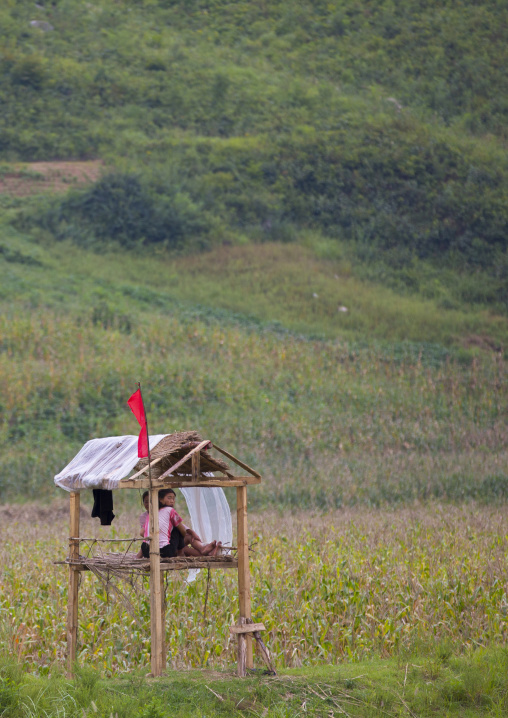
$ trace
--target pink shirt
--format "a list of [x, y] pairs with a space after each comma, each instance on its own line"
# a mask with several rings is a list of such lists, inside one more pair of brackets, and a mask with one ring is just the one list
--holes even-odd
[[[182, 522], [182, 518], [177, 513], [175, 509], [168, 507], [164, 507], [159, 510], [159, 547], [161, 548], [169, 544], [172, 530], [178, 526]], [[148, 514], [145, 520], [144, 533], [146, 539], [149, 535], [149, 518]]]
[[141, 531], [144, 531], [144, 529], [146, 521], [148, 515], [148, 511], [145, 511], [140, 515], [139, 520]]

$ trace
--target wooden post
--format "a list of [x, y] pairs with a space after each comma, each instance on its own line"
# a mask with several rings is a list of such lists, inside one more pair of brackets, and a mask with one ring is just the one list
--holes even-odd
[[[66, 632], [67, 636], [67, 675], [70, 679], [73, 675], [73, 671], [76, 658], [78, 625], [78, 600], [79, 572], [76, 566], [69, 565], [68, 599]], [[80, 505], [80, 494], [77, 492], [70, 492], [70, 528], [69, 551], [69, 558], [76, 560], [79, 558]]]
[[164, 638], [162, 630], [162, 604], [159, 535], [159, 516], [158, 489], [151, 489], [149, 494], [150, 536], [150, 602], [151, 624], [151, 672], [153, 676], [161, 676], [164, 669]]
[[[245, 633], [239, 633], [237, 637], [238, 638], [237, 661], [237, 673], [238, 677], [245, 677], [246, 673], [247, 649], [247, 637]], [[239, 621], [239, 625], [241, 626], [245, 625], [246, 618], [240, 617]]]
[[[251, 619], [251, 603], [250, 580], [249, 554], [247, 520], [247, 486], [237, 487], [237, 526], [238, 568], [239, 601], [240, 617], [240, 623], [243, 623], [242, 619]], [[253, 668], [252, 635], [247, 633], [245, 637], [246, 645], [246, 664], [247, 668]], [[239, 637], [239, 651], [242, 642]]]
[[200, 466], [200, 453], [198, 452], [193, 453], [191, 458], [192, 466], [192, 481], [197, 482], [201, 471]]
[[161, 571], [159, 571], [160, 575], [161, 595], [161, 618], [162, 640], [162, 665], [163, 671], [166, 667], [166, 661], [167, 657], [165, 637], [166, 637], [166, 621], [165, 623], [166, 615], [166, 601], [164, 581], [164, 573]]
[[238, 625], [230, 626], [230, 632], [237, 635], [238, 639], [238, 676], [243, 677], [246, 673], [246, 639], [242, 641], [242, 636], [252, 634], [256, 640], [256, 644], [259, 648], [260, 653], [268, 668], [271, 675], [276, 675], [270, 656], [269, 652], [262, 639], [260, 631], [265, 629], [264, 623], [255, 623], [250, 619], [245, 619], [240, 617]]

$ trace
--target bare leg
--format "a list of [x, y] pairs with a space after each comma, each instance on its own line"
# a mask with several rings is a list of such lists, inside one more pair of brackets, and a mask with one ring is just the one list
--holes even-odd
[[201, 556], [202, 554], [200, 553], [195, 549], [190, 546], [186, 546], [186, 547], [178, 552], [178, 555], [191, 556]]
[[206, 545], [195, 539], [191, 539], [191, 545], [186, 545], [182, 551], [183, 555], [192, 556], [204, 556], [209, 555], [215, 550], [217, 542], [215, 540]]

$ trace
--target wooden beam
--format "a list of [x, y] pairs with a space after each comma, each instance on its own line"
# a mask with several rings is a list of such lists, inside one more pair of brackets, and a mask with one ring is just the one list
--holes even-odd
[[[238, 568], [238, 564], [237, 560], [214, 562], [207, 561], [205, 556], [202, 561], [197, 561], [191, 564], [183, 562], [173, 563], [162, 561], [160, 563], [160, 571], [203, 569], [221, 569]], [[77, 571], [86, 571], [90, 570], [89, 566], [80, 562], [70, 564]], [[134, 569], [149, 572], [150, 568], [149, 562], [143, 563], [135, 566]], [[129, 564], [123, 569], [116, 565], [110, 567], [117, 571], [125, 570], [127, 573], [133, 570], [133, 566]], [[58, 565], [69, 565], [69, 561], [54, 561], [53, 564]], [[106, 559], [103, 564], [93, 564], [100, 568], [108, 568]]]
[[[237, 546], [239, 598], [240, 619], [239, 624], [245, 623], [247, 619], [251, 619], [251, 603], [250, 580], [249, 553], [248, 538], [247, 515], [247, 488], [245, 486], [237, 488]], [[246, 664], [248, 668], [253, 668], [252, 639], [252, 635], [246, 634], [245, 638], [246, 644]], [[239, 652], [241, 643], [240, 639], [242, 634], [239, 634]], [[240, 670], [240, 651], [239, 653], [239, 672]]]
[[201, 474], [200, 463], [200, 454], [201, 453], [197, 452], [192, 455], [192, 481], [197, 482]]
[[[68, 599], [66, 632], [67, 636], [67, 676], [72, 678], [76, 659], [77, 645], [78, 621], [78, 601], [79, 579], [79, 571], [73, 565], [69, 565]], [[80, 496], [79, 492], [70, 492], [70, 532], [69, 547], [69, 560], [79, 560], [79, 539], [78, 541], [80, 526]]]
[[[159, 479], [152, 479], [152, 487], [160, 489], [165, 488], [196, 487], [236, 487], [257, 484], [261, 482], [261, 477], [245, 476], [235, 477], [232, 479], [220, 477], [216, 477], [212, 478], [201, 475], [196, 483], [189, 479], [174, 477], [169, 477], [163, 480]], [[120, 489], [146, 489], [150, 486], [148, 478], [140, 478], [132, 480], [128, 478], [121, 481], [117, 488]]]
[[259, 631], [255, 631], [253, 634], [256, 640], [256, 644], [258, 647], [262, 657], [266, 664], [269, 670], [272, 675], [276, 675], [276, 672], [271, 660], [270, 654], [262, 639]]
[[206, 561], [206, 557], [203, 557], [203, 560], [190, 564], [180, 563], [182, 564], [172, 564], [161, 561], [161, 571], [181, 570], [204, 569], [221, 569], [238, 568], [238, 561], [208, 562]]
[[246, 623], [246, 624], [230, 626], [230, 632], [234, 634], [248, 633], [252, 633], [261, 631], [266, 629], [263, 623]]
[[162, 606], [160, 564], [159, 531], [159, 516], [158, 489], [151, 489], [149, 495], [150, 539], [150, 603], [151, 625], [151, 672], [154, 677], [161, 676], [164, 669], [164, 638], [162, 630]]
[[259, 473], [253, 469], [225, 450], [221, 448], [215, 444], [211, 444], [214, 448], [228, 458], [233, 461], [239, 466], [247, 471], [253, 476], [260, 479], [261, 477]]
[[167, 652], [166, 647], [166, 605], [165, 588], [164, 584], [165, 580], [164, 575], [160, 570], [160, 579], [161, 601], [161, 617], [162, 639], [162, 665], [164, 670], [166, 667]]

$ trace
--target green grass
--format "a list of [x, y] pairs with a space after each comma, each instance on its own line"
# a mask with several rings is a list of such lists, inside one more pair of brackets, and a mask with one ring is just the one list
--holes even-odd
[[14, 666], [4, 665], [0, 678], [1, 704], [6, 718], [41, 716], [52, 718], [64, 714], [72, 718], [85, 715], [107, 718], [185, 718], [190, 715], [200, 718], [218, 718], [222, 716], [261, 716], [268, 718], [353, 716], [357, 718], [372, 718], [382, 715], [394, 717], [412, 715], [424, 718], [438, 715], [442, 718], [473, 718], [500, 717], [506, 714], [506, 651], [498, 650], [474, 653], [467, 658], [419, 664], [374, 660], [355, 666], [326, 666], [312, 669], [285, 671], [275, 678], [256, 677], [239, 680], [226, 673], [203, 671], [171, 674], [155, 681], [148, 681], [140, 676], [104, 681], [92, 669], [80, 670], [75, 681], [67, 681], [57, 674], [50, 680], [21, 676]]
[[159, 254], [119, 252], [97, 255], [69, 244], [40, 246], [5, 225], [0, 232], [0, 243], [5, 261], [1, 294], [4, 300], [34, 307], [43, 306], [58, 312], [63, 308], [90, 317], [95, 309], [118, 316], [134, 317], [146, 311], [176, 315], [180, 318], [210, 320], [257, 329], [269, 328], [310, 338], [336, 339], [340, 337], [353, 342], [372, 341], [429, 343], [458, 348], [504, 348], [508, 343], [506, 318], [481, 304], [467, 303], [446, 308], [444, 298], [453, 299], [442, 279], [430, 275], [428, 285], [435, 284], [435, 296], [409, 296], [357, 276], [363, 271], [346, 258], [321, 256], [327, 243], [321, 243], [315, 251], [310, 247], [272, 243], [239, 247], [221, 247], [197, 256], [167, 256], [164, 251]]

